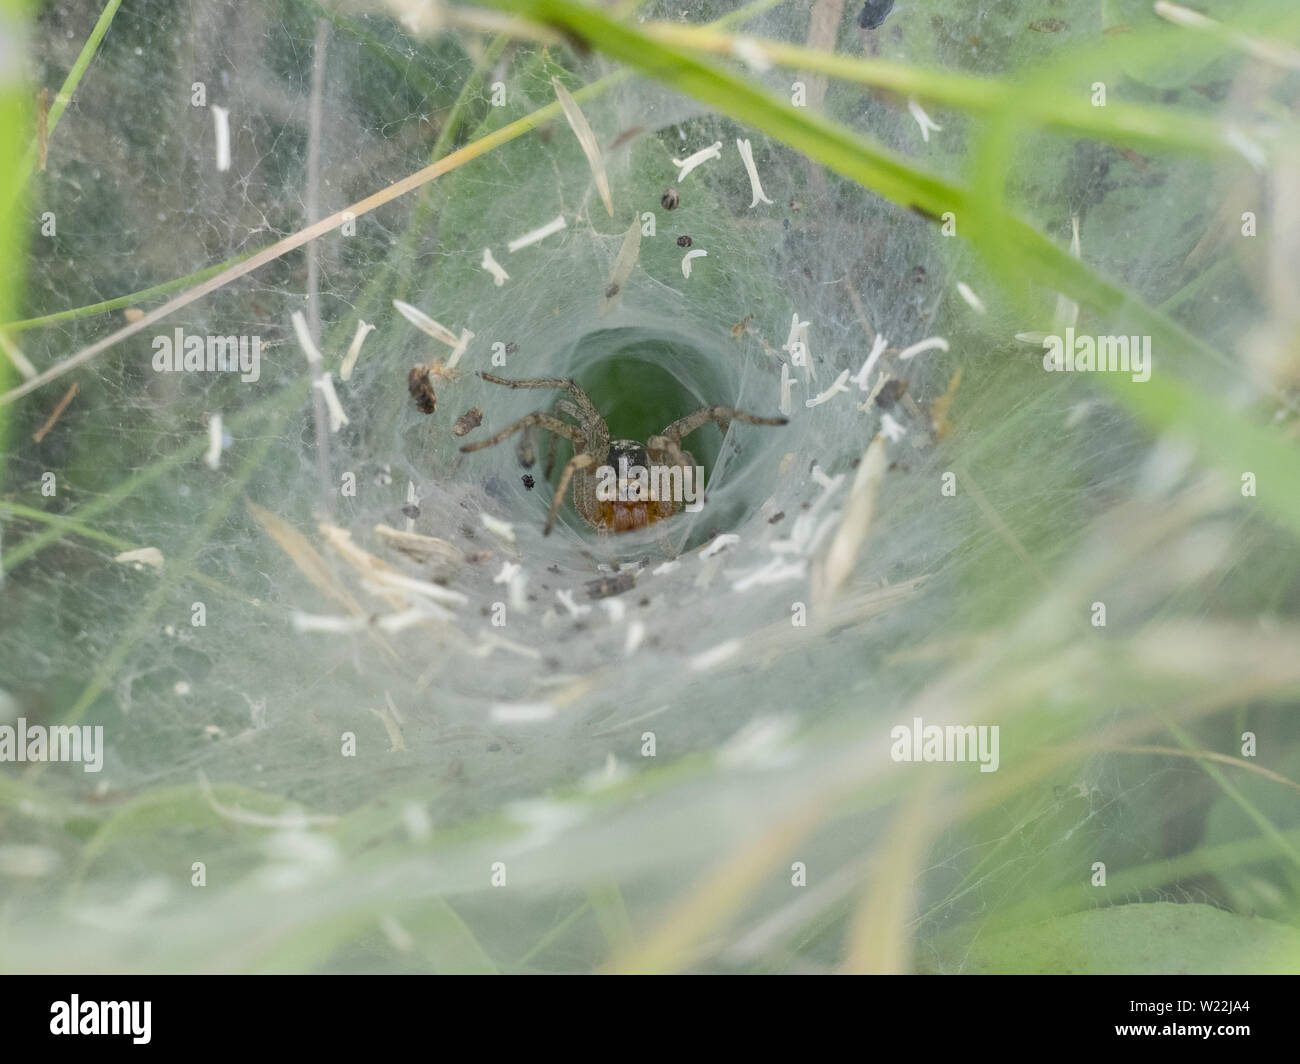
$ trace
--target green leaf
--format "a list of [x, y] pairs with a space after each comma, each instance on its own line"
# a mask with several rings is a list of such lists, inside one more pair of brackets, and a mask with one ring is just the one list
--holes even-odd
[[980, 974], [1300, 974], [1300, 929], [1265, 919], [1245, 917], [1206, 905], [1161, 903], [1127, 905], [1073, 914], [977, 940], [964, 955], [963, 972]]

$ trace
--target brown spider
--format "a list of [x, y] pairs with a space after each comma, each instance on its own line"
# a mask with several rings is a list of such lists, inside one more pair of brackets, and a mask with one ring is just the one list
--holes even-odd
[[676, 421], [644, 443], [623, 439], [611, 439], [607, 424], [580, 386], [570, 378], [508, 379], [480, 372], [482, 380], [512, 388], [554, 388], [567, 390], [568, 396], [557, 401], [555, 410], [574, 419], [576, 425], [544, 410], [529, 414], [488, 438], [459, 448], [464, 454], [492, 446], [533, 425], [554, 434], [551, 443], [552, 462], [557, 436], [573, 441], [575, 453], [562, 470], [543, 533], [549, 535], [571, 479], [576, 509], [591, 528], [601, 532], [622, 532], [642, 528], [680, 512], [685, 506], [680, 498], [610, 500], [599, 497], [597, 468], [619, 467], [622, 458], [629, 469], [680, 471], [678, 484], [691, 475], [696, 465], [694, 457], [680, 447], [680, 439], [711, 421], [717, 424], [725, 436], [732, 420], [754, 425], [777, 426], [788, 424], [786, 417], [764, 418], [722, 406], [707, 407]]

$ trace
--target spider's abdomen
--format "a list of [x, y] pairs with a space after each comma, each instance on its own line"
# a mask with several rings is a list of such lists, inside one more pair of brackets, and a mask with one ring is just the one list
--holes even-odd
[[677, 511], [679, 505], [670, 500], [644, 502], [640, 501], [597, 501], [594, 518], [587, 518], [599, 531], [617, 533], [640, 529], [671, 516]]

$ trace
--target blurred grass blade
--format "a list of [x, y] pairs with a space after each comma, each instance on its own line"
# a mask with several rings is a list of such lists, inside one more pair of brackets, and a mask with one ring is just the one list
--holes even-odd
[[783, 42], [730, 34], [713, 29], [670, 23], [649, 23], [641, 29], [658, 42], [699, 52], [734, 54], [740, 46], [754, 48], [775, 65], [823, 74], [837, 79], [932, 101], [979, 115], [1016, 105], [1025, 117], [1044, 128], [1067, 131], [1104, 140], [1209, 153], [1236, 154], [1225, 129], [1218, 121], [1182, 111], [1121, 101], [1109, 102], [1105, 109], [1096, 107], [1084, 96], [1055, 87], [1046, 92], [1024, 93], [1012, 82], [870, 58], [847, 55]]

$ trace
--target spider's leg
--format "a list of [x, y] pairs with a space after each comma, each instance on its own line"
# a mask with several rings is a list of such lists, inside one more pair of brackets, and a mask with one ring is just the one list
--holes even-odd
[[[676, 495], [677, 488], [674, 482], [673, 495], [666, 499], [662, 497], [654, 502], [660, 519], [671, 516], [682, 509], [687, 502], [702, 501], [704, 486], [702, 477], [703, 469], [697, 467], [695, 458], [691, 452], [683, 450], [676, 439], [663, 436], [650, 436], [646, 442], [647, 456], [652, 467], [667, 468], [670, 476], [673, 470], [680, 470], [682, 497]], [[698, 482], [694, 481], [698, 468], [701, 478]], [[685, 493], [689, 486], [692, 492], [690, 498]]]
[[770, 426], [780, 426], [788, 423], [788, 419], [783, 417], [765, 418], [727, 407], [715, 406], [705, 408], [676, 421], [663, 430], [660, 436], [676, 441], [689, 434], [708, 422], [716, 422], [725, 436], [733, 419], [748, 424]]
[[573, 378], [548, 378], [508, 379], [481, 371], [477, 374], [486, 381], [515, 389], [556, 388], [568, 390], [577, 410], [567, 410], [581, 421], [592, 415], [599, 417], [589, 398]]
[[[556, 412], [572, 417], [586, 433], [586, 426], [583, 420], [583, 413], [574, 402], [566, 399], [561, 399], [556, 401]], [[550, 438], [547, 451], [547, 457], [544, 474], [545, 479], [549, 480], [553, 470], [556, 458], [559, 437], [553, 434]]]
[[560, 506], [574, 472], [579, 469], [584, 469], [596, 464], [595, 459], [590, 454], [580, 453], [574, 455], [566, 465], [563, 471], [555, 494], [544, 530], [544, 535], [549, 535], [551, 531]]
[[483, 379], [489, 382], [513, 388], [562, 388], [569, 389], [575, 386], [575, 382], [570, 378], [545, 378], [511, 379], [480, 371], [478, 375]]
[[570, 399], [560, 401], [559, 408], [574, 417], [581, 425], [588, 438], [594, 439], [598, 437], [608, 438], [608, 431], [602, 418], [583, 389], [571, 378], [507, 379], [480, 370], [479, 376], [488, 382], [512, 388], [561, 388], [569, 391]]
[[666, 435], [650, 436], [646, 442], [647, 455], [652, 465], [682, 466], [685, 462], [685, 455], [679, 445], [678, 437]]
[[582, 431], [576, 426], [567, 423], [546, 412], [535, 412], [520, 419], [487, 439], [464, 445], [459, 449], [463, 453], [473, 452], [497, 444], [519, 430], [536, 425], [547, 431], [560, 435], [577, 443], [582, 442], [585, 438]]
[[544, 478], [549, 481], [552, 474], [556, 458], [559, 436], [553, 434], [550, 438], [547, 452], [547, 456], [544, 474]]

